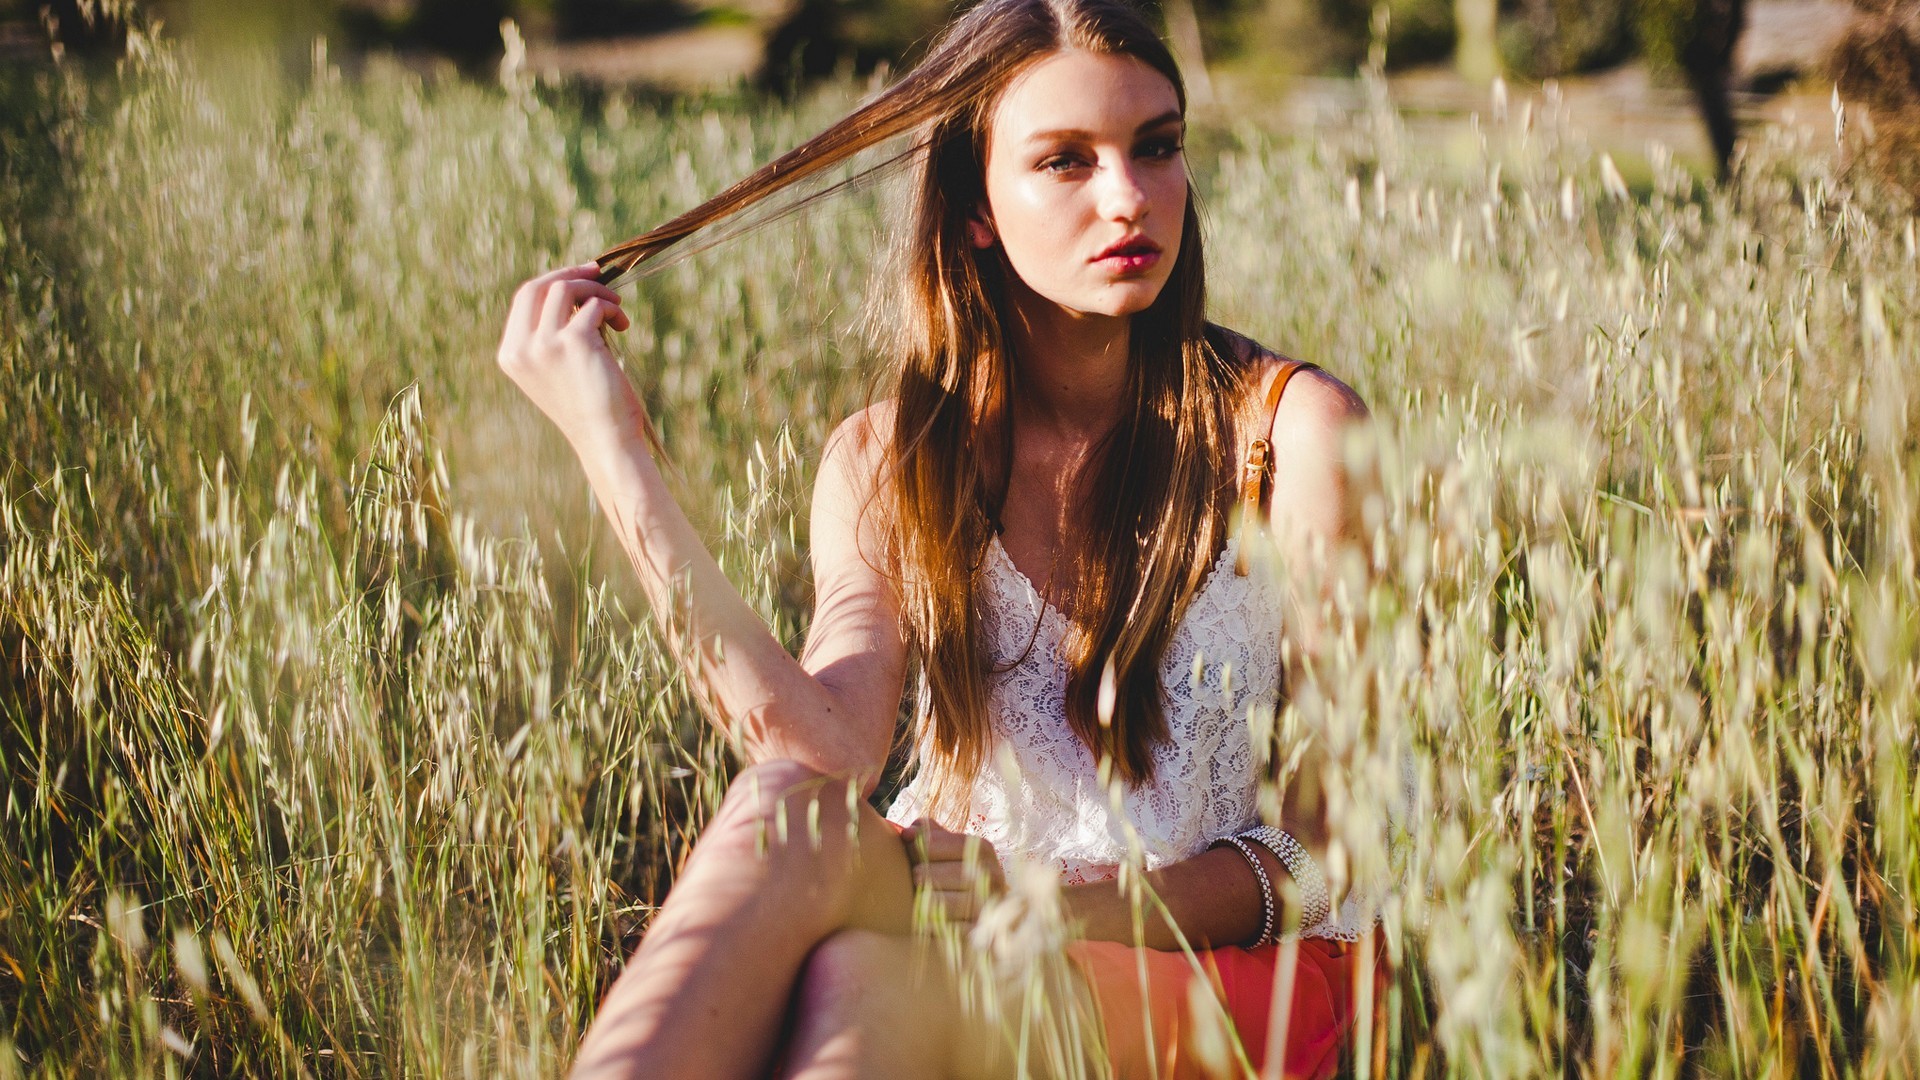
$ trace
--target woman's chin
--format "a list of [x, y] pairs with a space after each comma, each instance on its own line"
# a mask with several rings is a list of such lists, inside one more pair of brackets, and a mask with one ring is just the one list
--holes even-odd
[[1090, 289], [1041, 291], [1028, 288], [1020, 291], [1025, 295], [1016, 297], [1016, 303], [1041, 305], [1038, 311], [1049, 306], [1075, 319], [1122, 319], [1144, 312], [1156, 302], [1164, 288], [1165, 281], [1113, 281]]
[[1158, 299], [1165, 283], [1145, 284], [1115, 289], [1106, 299], [1110, 314], [1116, 317], [1127, 317], [1139, 314], [1149, 309]]
[[1164, 287], [1164, 281], [1115, 282], [1101, 289], [1094, 295], [1087, 297], [1080, 303], [1071, 306], [1082, 315], [1115, 318], [1129, 317], [1145, 311], [1155, 303]]

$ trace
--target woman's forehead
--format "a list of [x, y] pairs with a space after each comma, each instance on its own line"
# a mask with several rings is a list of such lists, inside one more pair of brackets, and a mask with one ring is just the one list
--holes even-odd
[[1044, 57], [1022, 72], [1004, 92], [993, 115], [992, 142], [1008, 150], [1030, 141], [1050, 141], [1062, 135], [1125, 138], [1179, 115], [1180, 99], [1170, 79], [1135, 56], [1065, 50]]

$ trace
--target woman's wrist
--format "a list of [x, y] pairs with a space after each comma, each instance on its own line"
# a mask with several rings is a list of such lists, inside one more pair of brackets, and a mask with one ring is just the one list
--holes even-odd
[[1228, 836], [1215, 841], [1211, 848], [1231, 847], [1239, 853], [1255, 876], [1259, 885], [1261, 916], [1259, 932], [1246, 944], [1256, 947], [1272, 943], [1276, 938], [1275, 934], [1278, 923], [1278, 899], [1272, 877], [1267, 871], [1257, 845], [1242, 836]]
[[1070, 932], [1076, 937], [1088, 940], [1131, 942], [1136, 936], [1132, 905], [1123, 897], [1117, 882], [1106, 881], [1067, 886], [1062, 891], [1062, 903]]
[[[1262, 887], [1243, 854], [1230, 847], [1216, 847], [1148, 874], [1137, 899], [1114, 880], [1066, 887], [1061, 894], [1069, 925], [1080, 938], [1165, 949], [1221, 947], [1251, 943], [1261, 933], [1264, 901]], [[1279, 858], [1261, 844], [1248, 845], [1266, 873], [1275, 895], [1275, 922], [1281, 923], [1288, 872]]]
[[1285, 910], [1275, 928], [1297, 933], [1317, 926], [1331, 915], [1331, 900], [1325, 876], [1318, 862], [1294, 836], [1272, 825], [1260, 824], [1240, 834], [1238, 839], [1264, 849], [1284, 865], [1290, 883], [1281, 902]]
[[589, 473], [597, 466], [603, 466], [638, 457], [651, 458], [657, 445], [651, 422], [643, 406], [636, 400], [622, 415], [616, 414], [562, 426], [562, 433]]
[[669, 497], [659, 462], [659, 443], [641, 412], [625, 424], [609, 421], [584, 424], [567, 436], [583, 472], [609, 515], [620, 525], [631, 524], [630, 519], [644, 517], [660, 497]]

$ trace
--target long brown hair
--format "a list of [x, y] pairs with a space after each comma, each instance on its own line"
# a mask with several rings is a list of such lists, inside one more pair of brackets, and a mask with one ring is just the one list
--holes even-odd
[[[895, 411], [887, 462], [888, 521], [907, 634], [927, 692], [921, 724], [922, 767], [932, 771], [936, 805], [950, 805], [983, 764], [992, 736], [987, 707], [989, 664], [975, 607], [979, 579], [1011, 465], [1009, 409], [1015, 359], [1006, 348], [1006, 268], [997, 250], [977, 251], [968, 238], [966, 220], [985, 201], [984, 164], [989, 122], [1005, 86], [1035, 61], [1065, 48], [1138, 58], [1168, 78], [1185, 108], [1185, 89], [1171, 54], [1139, 13], [1120, 0], [984, 0], [948, 25], [920, 64], [888, 90], [832, 127], [695, 209], [600, 256], [603, 280], [612, 281], [645, 260], [801, 179], [820, 173], [898, 135], [915, 135], [907, 153], [918, 172], [897, 311], [886, 346], [896, 362]], [[1070, 725], [1107, 769], [1129, 784], [1152, 779], [1152, 747], [1168, 738], [1159, 666], [1173, 629], [1205, 579], [1225, 538], [1232, 498], [1233, 411], [1244, 376], [1221, 332], [1204, 322], [1205, 288], [1200, 223], [1190, 192], [1180, 247], [1167, 286], [1131, 324], [1127, 412], [1088, 460], [1092, 494], [1071, 518], [1082, 538], [1071, 555], [1074, 605], [1066, 705]]]

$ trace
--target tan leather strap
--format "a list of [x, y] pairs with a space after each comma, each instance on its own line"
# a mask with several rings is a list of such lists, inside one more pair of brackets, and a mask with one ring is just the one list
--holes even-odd
[[[1259, 519], [1266, 502], [1275, 466], [1271, 435], [1285, 388], [1295, 374], [1314, 365], [1291, 359], [1284, 359], [1268, 386], [1264, 412], [1265, 424], [1256, 430], [1260, 433], [1249, 443], [1240, 482], [1241, 528], [1250, 530]], [[1248, 572], [1247, 547], [1244, 538], [1236, 559], [1236, 573], [1243, 576]]]

